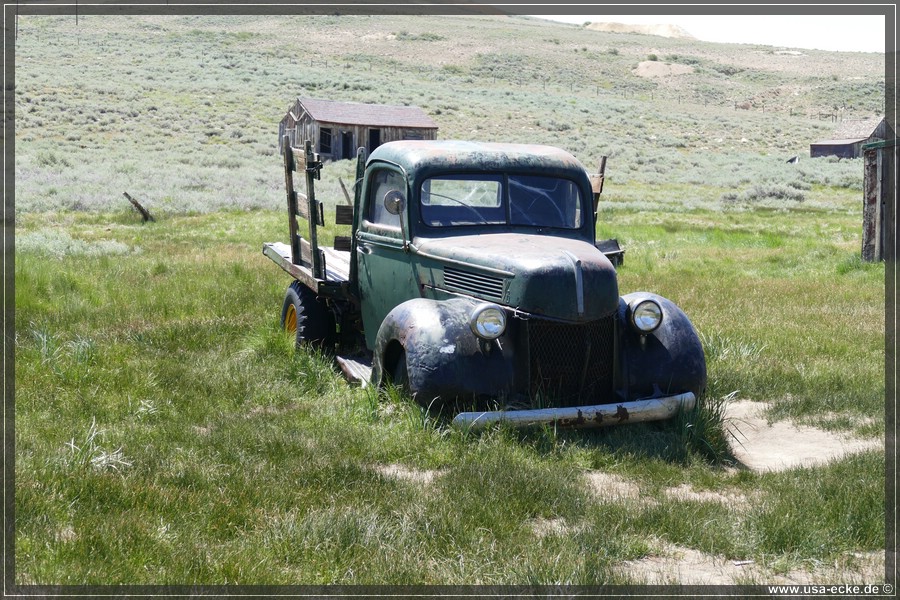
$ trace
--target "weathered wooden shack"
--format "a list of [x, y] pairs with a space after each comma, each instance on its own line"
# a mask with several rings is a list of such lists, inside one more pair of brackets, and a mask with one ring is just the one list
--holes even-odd
[[890, 262], [896, 260], [896, 241], [897, 221], [896, 184], [898, 172], [898, 157], [897, 148], [899, 140], [893, 139], [866, 145], [863, 150], [865, 159], [864, 164], [863, 228], [862, 243], [862, 259], [871, 262], [886, 260]]
[[300, 146], [307, 139], [312, 141], [314, 150], [324, 159], [340, 160], [354, 158], [358, 147], [364, 147], [370, 152], [383, 143], [398, 140], [436, 140], [438, 126], [421, 108], [414, 106], [397, 106], [342, 102], [298, 97], [279, 125], [279, 148], [281, 148], [280, 140], [287, 135], [294, 146]]
[[874, 118], [872, 119], [850, 120], [845, 121], [835, 130], [832, 139], [816, 142], [810, 145], [810, 158], [832, 156], [843, 158], [862, 158], [864, 145], [886, 139], [886, 123], [884, 118]]

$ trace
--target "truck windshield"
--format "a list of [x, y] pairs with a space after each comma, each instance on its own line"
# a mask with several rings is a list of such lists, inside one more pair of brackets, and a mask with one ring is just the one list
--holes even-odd
[[420, 192], [422, 219], [431, 226], [488, 225], [517, 225], [571, 229], [578, 229], [583, 223], [583, 203], [578, 186], [571, 180], [553, 177], [518, 175], [447, 175], [428, 179], [423, 184]]

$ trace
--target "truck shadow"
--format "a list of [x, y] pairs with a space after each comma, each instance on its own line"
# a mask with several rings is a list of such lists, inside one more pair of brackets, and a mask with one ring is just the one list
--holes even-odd
[[515, 434], [520, 443], [530, 445], [542, 456], [557, 456], [562, 448], [580, 448], [628, 458], [658, 460], [674, 464], [686, 465], [699, 460], [716, 468], [733, 468], [739, 464], [728, 446], [723, 449], [715, 448], [714, 443], [698, 437], [677, 418], [667, 421], [631, 424], [595, 429], [555, 429], [551, 426], [517, 430]]

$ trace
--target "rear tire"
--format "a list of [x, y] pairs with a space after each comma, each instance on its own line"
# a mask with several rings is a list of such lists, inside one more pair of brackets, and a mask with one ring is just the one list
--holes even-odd
[[328, 350], [333, 348], [336, 335], [334, 316], [323, 301], [317, 298], [313, 291], [298, 281], [294, 281], [289, 287], [286, 292], [281, 315], [281, 324], [284, 331], [295, 333], [295, 344], [298, 349], [305, 345], [324, 350]]

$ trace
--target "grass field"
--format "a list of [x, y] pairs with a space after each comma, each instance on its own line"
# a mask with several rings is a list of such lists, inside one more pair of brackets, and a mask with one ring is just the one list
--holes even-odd
[[[822, 466], [759, 474], [711, 460], [682, 423], [637, 425], [595, 432], [496, 429], [477, 434], [449, 429], [391, 390], [381, 395], [346, 384], [326, 358], [294, 349], [277, 324], [287, 277], [261, 254], [261, 242], [286, 240], [281, 167], [275, 146], [278, 119], [298, 92], [337, 99], [408, 102], [423, 106], [440, 122], [442, 138], [554, 142], [593, 165], [601, 153], [611, 157], [598, 231], [628, 249], [619, 278], [622, 293], [646, 289], [669, 297], [683, 308], [702, 335], [710, 369], [710, 399], [742, 398], [770, 404], [769, 417], [867, 438], [884, 437], [884, 267], [860, 262], [861, 162], [805, 159], [796, 166], [783, 163], [833, 126], [795, 114], [818, 109], [824, 83], [832, 90], [822, 103], [844, 102], [862, 114], [877, 111], [878, 57], [809, 52], [811, 65], [796, 72], [753, 64], [743, 48], [594, 32], [521, 20], [484, 20], [478, 29], [465, 19], [345, 17], [308, 19], [198, 17], [71, 20], [22, 16], [17, 45], [15, 326], [16, 582], [22, 584], [640, 583], [647, 578], [623, 567], [670, 545], [761, 566], [741, 583], [766, 583], [775, 577], [832, 565], [848, 581], [862, 581], [864, 556], [885, 549], [884, 452], [865, 452]], [[632, 66], [654, 49], [659, 56], [692, 54], [710, 66], [693, 80], [664, 83], [631, 77]], [[734, 111], [729, 94], [753, 95], [776, 81], [786, 87], [808, 83], [795, 112]], [[322, 186], [332, 201], [340, 197], [337, 176], [350, 180], [352, 164], [328, 164]], [[281, 51], [301, 49], [304, 40], [321, 42], [310, 66], [304, 57], [286, 69]], [[121, 192], [140, 197], [159, 219], [142, 225]], [[546, 88], [506, 79], [554, 72]], [[686, 99], [677, 104], [661, 99], [669, 84]], [[460, 49], [453, 61], [437, 62], [452, 40]], [[729, 78], [710, 65], [741, 67]], [[588, 73], [592, 84], [571, 90]]]

